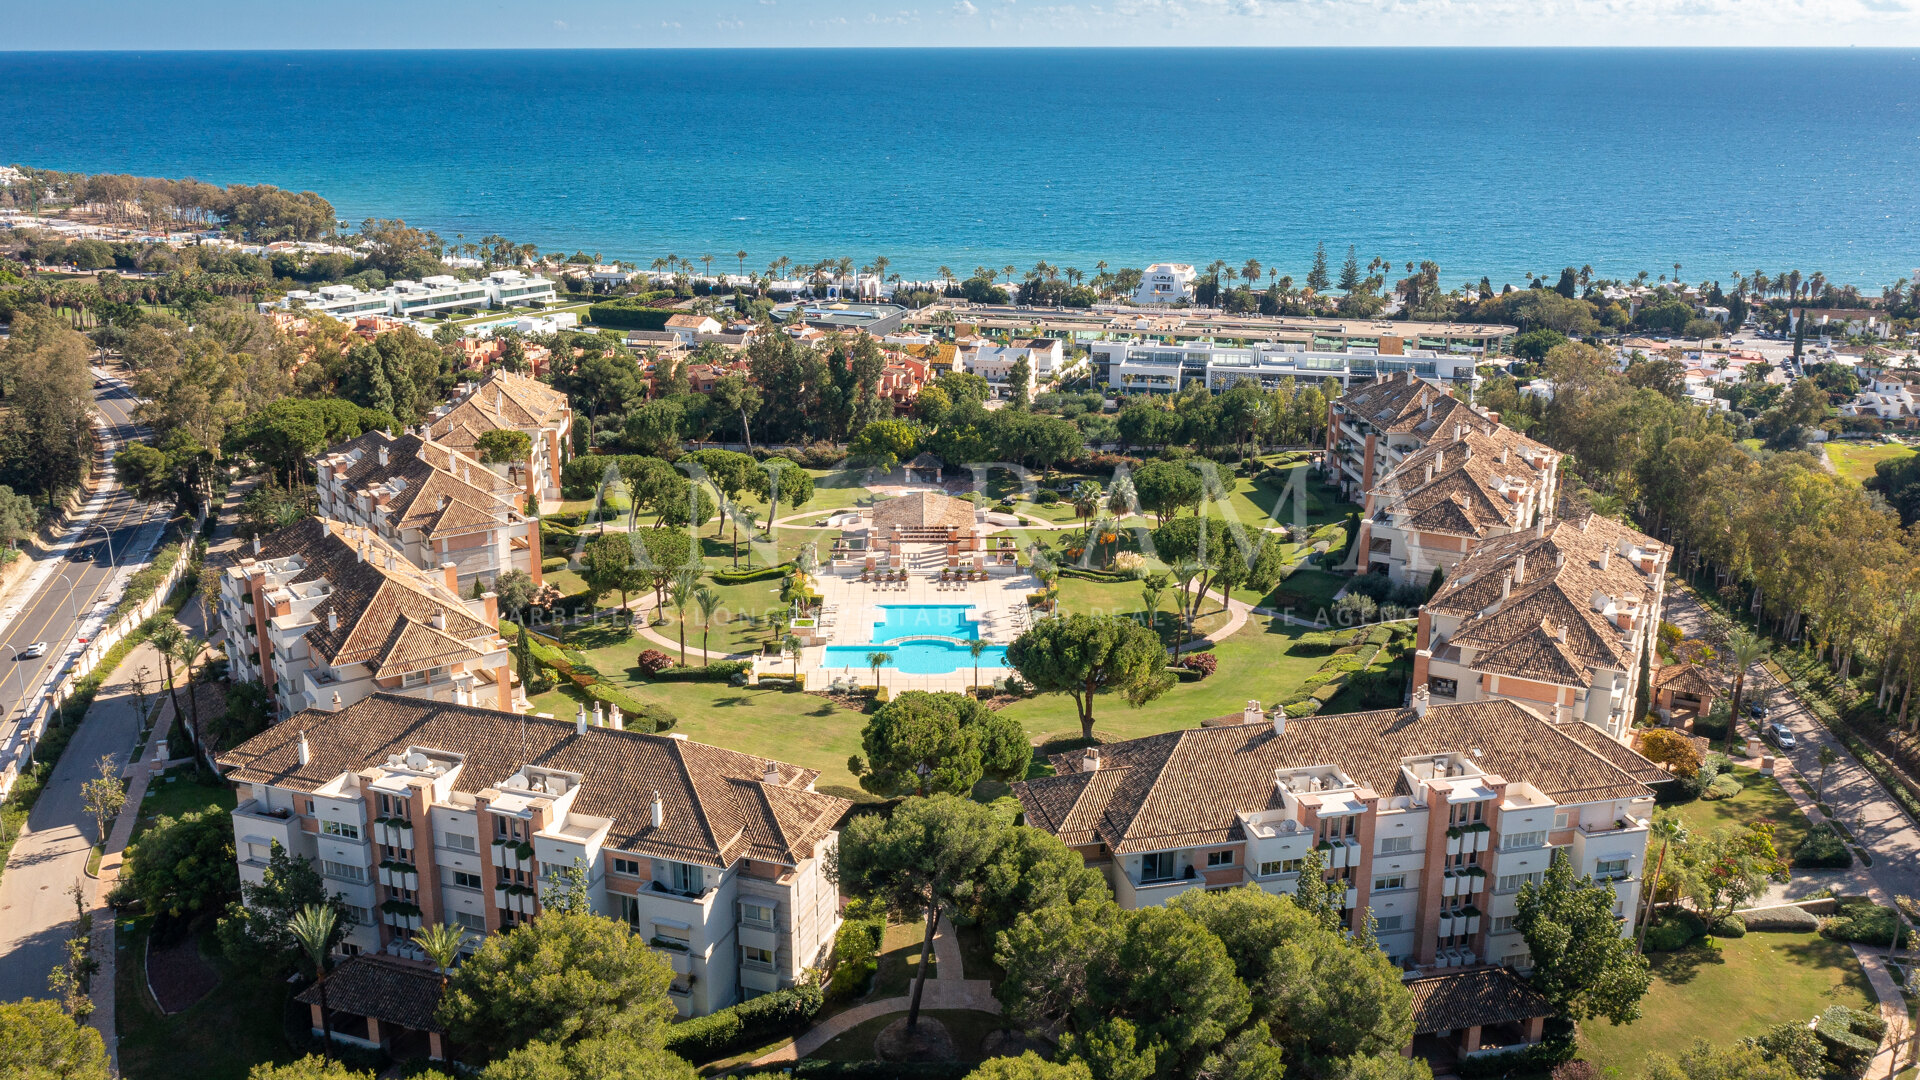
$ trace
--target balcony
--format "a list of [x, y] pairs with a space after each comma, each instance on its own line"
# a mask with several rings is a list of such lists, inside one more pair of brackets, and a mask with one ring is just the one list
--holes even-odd
[[675, 889], [656, 879], [650, 882], [647, 891], [650, 895], [658, 896], [691, 903], [702, 903], [716, 891], [713, 887], [706, 887], [693, 891]]

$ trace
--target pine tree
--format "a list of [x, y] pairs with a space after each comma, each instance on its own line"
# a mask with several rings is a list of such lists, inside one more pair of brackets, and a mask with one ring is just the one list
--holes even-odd
[[1317, 293], [1323, 292], [1328, 288], [1330, 279], [1324, 241], [1317, 246], [1312, 269], [1307, 276], [1306, 283], [1309, 288]]
[[1350, 245], [1348, 255], [1344, 263], [1339, 282], [1339, 288], [1344, 292], [1351, 293], [1357, 289], [1361, 281], [1360, 272], [1360, 266], [1357, 260], [1357, 253], [1354, 245]]

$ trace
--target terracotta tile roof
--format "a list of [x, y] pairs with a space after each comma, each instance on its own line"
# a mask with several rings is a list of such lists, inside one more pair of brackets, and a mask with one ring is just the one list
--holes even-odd
[[[1536, 498], [1560, 459], [1560, 454], [1499, 424], [1489, 429], [1460, 422], [1405, 458], [1395, 470], [1381, 479], [1375, 487], [1376, 506], [1408, 517], [1407, 528], [1477, 537], [1514, 528], [1522, 519], [1520, 509], [1530, 499]], [[1509, 500], [1505, 491], [1515, 492], [1518, 498]]]
[[1559, 803], [1643, 797], [1649, 789], [1622, 768], [1522, 705], [1505, 699], [1432, 705], [1423, 718], [1406, 708], [1289, 720], [1284, 735], [1276, 736], [1268, 724], [1230, 724], [1171, 732], [1103, 746], [1098, 770], [1078, 773], [1079, 753], [1055, 756], [1056, 776], [1016, 783], [1015, 791], [1032, 823], [1077, 846], [1101, 843], [1117, 854], [1244, 840], [1236, 814], [1277, 808], [1282, 804], [1274, 783], [1274, 769], [1334, 765], [1381, 796], [1408, 795], [1399, 765], [1408, 756], [1481, 750], [1480, 766], [1488, 773], [1531, 784]]
[[889, 528], [897, 525], [903, 528], [958, 526], [963, 529], [970, 528], [975, 522], [975, 508], [972, 503], [934, 492], [916, 492], [877, 502], [872, 513], [872, 520], [877, 528]]
[[376, 675], [386, 676], [424, 670], [482, 658], [484, 654], [461, 640], [425, 624], [403, 616], [396, 623], [389, 637], [369, 665]]
[[1679, 692], [1704, 697], [1721, 696], [1726, 692], [1702, 669], [1690, 663], [1674, 663], [1662, 666], [1653, 675], [1652, 684], [1655, 689], [1670, 688]]
[[568, 410], [568, 400], [565, 395], [534, 379], [495, 369], [465, 398], [446, 412], [429, 422], [429, 435], [433, 440], [463, 452], [471, 448], [479, 435], [491, 430], [508, 429], [530, 431], [560, 425]]
[[1660, 766], [1647, 759], [1636, 750], [1614, 739], [1598, 728], [1581, 721], [1555, 723], [1555, 727], [1597, 753], [1642, 783], [1650, 784], [1671, 781], [1673, 776]]
[[1523, 1021], [1553, 1015], [1552, 1003], [1506, 967], [1484, 967], [1409, 980], [1404, 984], [1413, 997], [1413, 1017], [1416, 1034], [1428, 1034]]
[[265, 560], [299, 556], [306, 566], [285, 585], [325, 580], [331, 591], [311, 610], [317, 624], [307, 631], [304, 639], [317, 658], [332, 666], [364, 662], [378, 669], [386, 660], [385, 650], [400, 641], [403, 620], [431, 627], [435, 615], [445, 615], [445, 635], [462, 642], [496, 639], [498, 630], [470, 614], [462, 598], [450, 591], [436, 575], [415, 568], [374, 533], [327, 519], [308, 518], [261, 538], [254, 559]]
[[[1581, 670], [1580, 686], [1591, 683], [1591, 668], [1624, 670], [1635, 661], [1631, 642], [1603, 610], [1596, 610], [1596, 600], [1633, 613], [1639, 626], [1657, 615], [1663, 575], [1671, 549], [1632, 529], [1587, 511], [1577, 521], [1561, 520], [1482, 541], [1461, 563], [1428, 605], [1434, 611], [1464, 619], [1447, 644], [1476, 650], [1471, 668], [1574, 685], [1566, 676], [1573, 667]], [[1650, 569], [1620, 551], [1651, 555]]]
[[1385, 433], [1408, 433], [1426, 438], [1452, 429], [1453, 425], [1462, 423], [1484, 428], [1498, 426], [1497, 422], [1452, 396], [1441, 385], [1421, 379], [1409, 372], [1402, 372], [1362, 386], [1347, 393], [1339, 399], [1346, 416], [1363, 420]]
[[[393, 437], [377, 430], [327, 451], [325, 456], [348, 463], [339, 480], [343, 489], [356, 495], [383, 492], [387, 495], [386, 509], [395, 530], [419, 530], [428, 540], [474, 532], [507, 524], [517, 516], [517, 488], [476, 459], [413, 434]], [[387, 464], [381, 464], [379, 450], [387, 450]]]
[[[440, 976], [427, 966], [373, 954], [350, 957], [330, 974], [325, 984], [327, 1006], [335, 1010], [418, 1031], [444, 1032], [434, 1017], [441, 993]], [[313, 985], [296, 995], [295, 1001], [310, 1005], [320, 1003], [320, 986]]]
[[[792, 866], [811, 856], [852, 803], [811, 790], [818, 772], [776, 762], [779, 784], [765, 783], [766, 759], [692, 741], [598, 726], [578, 734], [574, 722], [377, 693], [335, 712], [305, 710], [219, 756], [229, 779], [313, 791], [344, 773], [376, 766], [416, 745], [465, 756], [452, 790], [470, 794], [498, 785], [525, 764], [580, 773], [585, 778], [572, 806], [573, 812], [611, 819], [608, 848], [702, 865], [727, 866], [745, 858]], [[663, 825], [651, 826], [651, 799], [657, 791], [664, 805]], [[310, 744], [309, 764], [299, 765], [297, 747], [303, 733]]]

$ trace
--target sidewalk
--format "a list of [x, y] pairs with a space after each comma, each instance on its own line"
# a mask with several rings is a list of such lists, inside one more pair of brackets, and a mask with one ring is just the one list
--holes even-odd
[[[942, 916], [936, 928], [933, 945], [937, 966], [934, 976], [926, 982], [922, 997], [922, 1010], [942, 1009], [969, 1010], [998, 1014], [1002, 1009], [987, 980], [966, 980], [961, 954], [949, 922]], [[805, 1032], [792, 1042], [754, 1060], [751, 1064], [758, 1065], [797, 1060], [815, 1052], [835, 1037], [871, 1019], [893, 1013], [907, 1011], [911, 1005], [911, 994], [862, 1003], [832, 1016]]]

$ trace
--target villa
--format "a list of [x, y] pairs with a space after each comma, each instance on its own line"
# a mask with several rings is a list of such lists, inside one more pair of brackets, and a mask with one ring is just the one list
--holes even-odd
[[1380, 946], [1402, 968], [1428, 973], [1493, 964], [1529, 969], [1527, 946], [1513, 926], [1520, 886], [1540, 880], [1556, 852], [1565, 852], [1577, 874], [1610, 886], [1625, 934], [1639, 902], [1654, 793], [1648, 784], [1668, 778], [1659, 767], [1581, 725], [1559, 725], [1515, 700], [1433, 703], [1418, 689], [1410, 707], [1294, 720], [1250, 701], [1243, 713], [1191, 728], [1053, 756], [1054, 775], [1013, 785], [1030, 824], [1055, 834], [1106, 876], [1122, 908], [1157, 905], [1190, 890], [1255, 886], [1281, 895], [1294, 893], [1308, 851], [1318, 851], [1350, 930], [1360, 932], [1370, 911]]
[[350, 285], [328, 285], [316, 290], [290, 290], [284, 299], [258, 304], [260, 311], [275, 309], [316, 311], [347, 322], [357, 315], [380, 314], [412, 318], [464, 308], [525, 306], [535, 302], [553, 302], [556, 298], [554, 281], [515, 270], [498, 270], [476, 280], [462, 280], [450, 275], [433, 275], [418, 281], [402, 280], [381, 291], [364, 292]]
[[1459, 563], [1484, 539], [1528, 528], [1552, 513], [1557, 501], [1560, 453], [1505, 426], [1462, 422], [1406, 456], [1368, 492], [1354, 549], [1362, 554], [1364, 571], [1385, 573], [1397, 584], [1428, 585], [1436, 568], [1450, 577]]
[[[537, 917], [562, 873], [579, 869], [595, 911], [624, 922], [665, 957], [674, 972], [668, 994], [681, 1016], [695, 1016], [795, 984], [829, 949], [840, 922], [838, 892], [826, 872], [849, 801], [814, 791], [815, 771], [676, 737], [625, 730], [617, 719], [521, 717], [471, 706], [380, 693], [335, 712], [305, 711], [221, 754], [218, 762], [240, 798], [231, 816], [240, 878], [259, 884], [274, 845], [312, 862], [352, 915], [340, 951], [350, 956], [425, 959], [414, 938], [423, 927], [446, 922], [469, 930], [468, 946]], [[364, 1042], [385, 1042], [378, 1023]]]
[[481, 435], [493, 430], [517, 430], [531, 437], [528, 461], [507, 463], [508, 478], [533, 502], [548, 503], [560, 500], [560, 475], [573, 417], [568, 396], [537, 380], [496, 368], [477, 384], [462, 384], [451, 401], [434, 412], [425, 426], [425, 437], [451, 450], [478, 459], [477, 443]]
[[1168, 304], [1193, 300], [1193, 285], [1196, 275], [1194, 268], [1191, 264], [1157, 263], [1150, 266], [1144, 271], [1134, 298], [1137, 304]]

